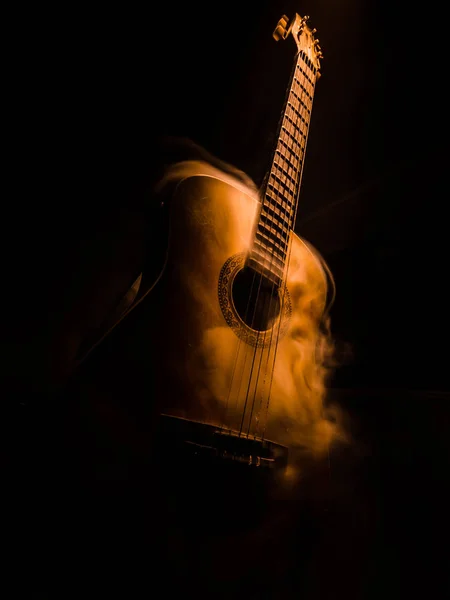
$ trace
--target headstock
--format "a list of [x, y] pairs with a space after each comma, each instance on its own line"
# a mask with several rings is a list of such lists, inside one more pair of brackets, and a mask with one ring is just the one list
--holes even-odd
[[277, 41], [286, 39], [291, 33], [297, 46], [299, 52], [304, 51], [316, 69], [319, 75], [320, 65], [320, 60], [324, 57], [318, 41], [314, 36], [317, 30], [309, 27], [307, 23], [310, 17], [308, 16], [302, 17], [295, 13], [295, 17], [289, 21], [289, 19], [285, 14], [281, 17], [273, 33], [273, 37]]

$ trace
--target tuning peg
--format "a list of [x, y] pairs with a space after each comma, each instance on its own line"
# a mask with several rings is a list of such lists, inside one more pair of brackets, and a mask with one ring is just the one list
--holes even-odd
[[315, 29], [314, 27], [311, 32], [313, 34], [315, 34], [317, 31], [316, 27]]
[[318, 47], [319, 47], [319, 40], [318, 38], [314, 40], [314, 45]]
[[276, 28], [273, 33], [273, 37], [277, 42], [281, 39], [286, 39], [289, 33], [288, 22], [289, 22], [289, 18], [285, 15], [283, 15], [279, 21]]

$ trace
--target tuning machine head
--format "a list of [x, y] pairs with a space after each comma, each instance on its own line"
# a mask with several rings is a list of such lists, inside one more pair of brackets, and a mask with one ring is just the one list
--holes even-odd
[[277, 42], [281, 39], [286, 39], [290, 32], [292, 25], [289, 24], [289, 18], [284, 14], [278, 22], [276, 27], [273, 33], [273, 37]]
[[314, 49], [316, 53], [317, 58], [322, 58], [323, 56], [322, 50], [320, 45], [319, 43], [319, 39], [315, 39], [313, 43]]

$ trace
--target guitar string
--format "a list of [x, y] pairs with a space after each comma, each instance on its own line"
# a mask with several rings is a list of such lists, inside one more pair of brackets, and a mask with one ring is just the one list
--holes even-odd
[[[237, 343], [237, 347], [235, 353], [235, 357], [225, 407], [224, 415], [219, 428], [219, 432], [222, 432], [225, 426], [231, 393], [235, 382], [236, 369], [238, 361], [239, 353], [243, 345], [243, 340], [239, 337]], [[239, 379], [237, 386], [235, 404], [236, 413], [237, 413], [242, 383], [248, 356], [248, 353], [245, 353], [243, 362], [241, 367]], [[249, 292], [244, 315], [244, 323], [247, 323], [248, 313], [250, 308], [253, 289], [254, 289], [257, 274], [254, 269], [253, 272], [252, 281]], [[257, 303], [255, 305], [250, 324], [250, 328], [253, 327]], [[257, 299], [259, 295], [262, 278], [260, 277], [256, 294]], [[245, 414], [245, 404], [242, 411], [241, 424]], [[230, 421], [228, 429], [231, 435], [232, 429], [232, 424]], [[256, 228], [255, 226], [252, 238], [253, 238], [256, 232]], [[242, 426], [239, 432], [239, 436], [241, 433]], [[246, 344], [243, 348], [247, 348]]]
[[[283, 126], [294, 136], [294, 131], [289, 123], [288, 114], [292, 117], [292, 112], [289, 108], [289, 102], [295, 82], [295, 77], [300, 58], [300, 53], [297, 53], [295, 59], [282, 114], [279, 135], [280, 138]], [[247, 432], [247, 437], [249, 436], [251, 423], [255, 405], [261, 369], [264, 354], [261, 350], [255, 385], [252, 404]], [[294, 169], [298, 167], [302, 158], [297, 152], [293, 161], [287, 161], [281, 160], [288, 163], [288, 168], [283, 170], [288, 176], [294, 179], [295, 174]], [[287, 251], [290, 241], [290, 228], [288, 223], [288, 228], [284, 227], [285, 220], [282, 216], [282, 230], [286, 235], [285, 242], [280, 242], [283, 246], [282, 250], [287, 260]], [[270, 329], [270, 333], [265, 331], [263, 336], [270, 335], [267, 351], [267, 356], [265, 374], [266, 375], [269, 360], [271, 355], [273, 335], [276, 325]], [[267, 180], [264, 196], [273, 213], [281, 217], [281, 211], [279, 207], [271, 201], [267, 194]], [[278, 293], [273, 282], [270, 290], [269, 299], [268, 314], [271, 315], [273, 300]], [[261, 392], [261, 396], [255, 433], [255, 438], [259, 428], [259, 418], [264, 392], [266, 377], [264, 377]], [[286, 200], [281, 189], [281, 183], [274, 187], [276, 199], [277, 197], [281, 203]], [[298, 127], [301, 131], [300, 122], [302, 119], [301, 110], [292, 121], [293, 128]], [[282, 299], [280, 305], [279, 322], [280, 326], [283, 318], [284, 302], [285, 294], [282, 294]], [[281, 162], [277, 155], [280, 144], [278, 143], [277, 147], [274, 152], [271, 173], [275, 171], [275, 162], [277, 158]], [[275, 247], [274, 245], [271, 253], [270, 270], [273, 268], [275, 253]], [[293, 186], [298, 193], [300, 182], [298, 182]], [[287, 272], [288, 261], [286, 261], [284, 271]], [[289, 202], [292, 210], [292, 202]], [[273, 358], [275, 361], [275, 354]]]
[[[241, 415], [241, 421], [239, 431], [239, 437], [242, 433], [250, 389], [252, 383], [254, 366], [261, 332], [258, 330], [256, 333], [256, 343], [253, 351], [252, 362], [249, 375], [247, 389]], [[223, 421], [225, 421], [228, 410], [231, 393], [235, 379], [236, 368], [238, 361], [238, 356], [241, 349], [241, 338], [239, 338], [237, 345], [232, 373], [225, 406]], [[239, 381], [237, 382], [236, 399], [236, 409], [238, 405], [243, 379], [249, 353], [245, 353], [240, 372]], [[258, 289], [256, 293], [256, 299], [249, 327], [253, 329], [263, 277], [262, 273], [258, 273]], [[252, 283], [248, 297], [245, 311], [244, 322], [248, 324], [247, 320], [257, 273], [255, 269], [253, 269]], [[252, 239], [254, 242], [258, 229], [258, 224], [259, 218], [255, 223]], [[284, 119], [285, 112], [283, 109], [280, 120], [279, 129], [281, 132], [281, 125]], [[291, 86], [290, 84], [286, 93], [286, 107]], [[260, 217], [264, 201], [263, 197], [260, 208], [259, 217]], [[294, 76], [296, 65], [294, 65], [292, 76]], [[273, 259], [273, 254], [270, 266], [272, 268]], [[220, 432], [224, 428], [221, 423]], [[249, 427], [251, 423], [251, 416], [250, 418]], [[275, 149], [273, 155], [275, 157]]]
[[[230, 400], [234, 381], [235, 383], [236, 367], [237, 367], [239, 354], [243, 343], [241, 338], [239, 337], [237, 341], [237, 349], [236, 347], [234, 362], [229, 386], [223, 416], [220, 422], [219, 431], [221, 433], [225, 427]], [[250, 306], [250, 302], [254, 287], [256, 278], [256, 270], [253, 273], [252, 281], [244, 315], [244, 323], [247, 323], [248, 313]], [[237, 386], [236, 401], [236, 407], [239, 400], [239, 394], [245, 368], [245, 364], [247, 359], [247, 354], [245, 354], [244, 361], [240, 373], [239, 381]], [[226, 428], [231, 434], [232, 430], [232, 423], [229, 421], [229, 427]], [[254, 314], [251, 321], [253, 325]]]
[[[308, 110], [305, 103], [302, 101], [306, 99], [308, 85], [306, 73], [300, 69], [300, 61], [305, 59], [304, 51], [297, 54], [294, 64], [293, 73], [283, 116], [282, 124], [293, 138], [294, 137], [296, 127], [307, 140], [300, 123], [304, 122], [309, 127]], [[287, 236], [283, 244], [283, 252], [286, 258], [284, 273], [286, 275], [290, 260], [290, 256], [292, 249], [292, 242], [290, 232], [295, 227], [295, 217], [301, 183], [302, 169], [294, 187], [296, 195], [296, 201], [294, 205], [290, 202], [291, 206], [295, 212], [290, 218], [294, 217], [292, 222], [287, 230], [283, 226], [282, 230]], [[267, 375], [273, 342], [274, 333], [276, 325], [270, 329], [270, 338], [267, 351], [267, 355], [258, 413], [260, 415], [267, 379]], [[272, 359], [272, 373], [274, 368], [276, 359], [276, 351], [280, 334], [286, 296], [286, 289], [283, 284], [284, 293], [281, 294], [281, 299], [278, 323], [278, 328], [276, 336], [274, 353]], [[299, 170], [300, 165], [304, 166], [304, 160], [306, 145], [306, 140], [302, 147], [302, 154], [296, 153], [295, 168], [291, 161], [287, 161], [289, 166], [285, 171], [288, 176], [295, 175], [294, 170]], [[294, 93], [298, 96], [304, 107], [303, 111], [299, 103], [298, 115], [293, 119], [292, 109], [289, 106], [289, 99], [295, 88], [295, 80], [297, 79], [299, 86]], [[260, 374], [263, 358], [263, 353], [261, 353], [256, 379], [255, 390], [252, 405], [251, 416], [254, 409]], [[281, 190], [281, 186], [280, 184], [273, 186], [276, 196], [280, 201], [284, 200], [285, 193]], [[276, 292], [274, 283], [269, 296], [269, 307], [268, 311], [271, 315], [271, 308]], [[264, 431], [267, 424], [268, 407], [270, 400], [270, 389], [269, 392], [266, 405], [264, 424], [265, 422]], [[302, 78], [296, 77], [297, 73], [298, 68], [303, 74]], [[259, 429], [259, 419], [258, 417], [255, 438]], [[272, 207], [274, 206], [269, 197], [268, 204]], [[271, 268], [273, 264], [274, 251], [272, 253]], [[250, 420], [247, 435], [249, 436], [251, 420]], [[276, 214], [280, 214], [281, 210], [277, 212], [273, 211]], [[276, 157], [276, 150], [274, 156], [274, 162]]]
[[[286, 129], [292, 136], [294, 132], [286, 117], [289, 109], [288, 104], [288, 100], [294, 86], [294, 80], [299, 63], [299, 55], [297, 55], [293, 68], [291, 80], [291, 84], [288, 88], [284, 108], [281, 119], [280, 133], [284, 125]], [[260, 370], [264, 353], [261, 350], [257, 378], [256, 376], [255, 388], [250, 416], [249, 425], [247, 433], [248, 438], [255, 403]], [[258, 343], [254, 351], [251, 371], [248, 383], [246, 402], [244, 406], [245, 411], [251, 384], [253, 381], [253, 371], [258, 345]], [[284, 244], [283, 253], [287, 255], [286, 249], [289, 243], [289, 233], [283, 225], [280, 230], [286, 235]], [[274, 296], [275, 281], [273, 282], [269, 297], [269, 307], [268, 312], [271, 313], [272, 300]], [[278, 185], [271, 185], [274, 189], [276, 197], [280, 198], [281, 188], [279, 182]], [[269, 347], [267, 355], [269, 359], [272, 345], [272, 340], [274, 328], [272, 327], [270, 335]], [[300, 115], [297, 115], [295, 122], [293, 120], [294, 128], [299, 126]], [[273, 267], [275, 252], [273, 251], [271, 256], [270, 267], [271, 271]], [[272, 173], [274, 169], [274, 163], [276, 155], [276, 148], [272, 160]], [[271, 208], [275, 205], [271, 202], [267, 200], [267, 194], [264, 198]], [[257, 337], [259, 338], [262, 333], [258, 332]], [[284, 304], [282, 301], [281, 309], [283, 310]], [[266, 330], [263, 334], [264, 338], [267, 334]], [[302, 81], [305, 83], [305, 76]], [[288, 175], [290, 169], [288, 166]], [[300, 160], [298, 157], [297, 162]], [[267, 297], [264, 299], [267, 301]], [[299, 81], [301, 87], [301, 82]]]
[[[288, 88], [285, 109], [282, 114], [281, 123], [279, 130], [281, 135], [283, 122], [286, 126], [286, 130], [292, 135], [294, 133], [286, 118], [287, 112], [292, 118], [292, 110], [289, 109], [288, 100], [293, 88], [296, 70], [299, 65], [299, 54], [297, 54], [293, 69], [291, 84]], [[251, 370], [248, 385], [245, 403], [242, 413], [241, 426], [239, 433], [241, 435], [248, 399], [249, 392], [253, 377], [253, 373], [256, 356], [258, 349], [261, 332], [257, 331], [257, 337], [253, 355]], [[238, 345], [235, 357], [230, 387], [228, 392], [224, 417], [223, 422], [225, 421], [233, 382], [235, 377], [238, 355], [241, 348], [241, 340], [239, 339]], [[262, 361], [263, 354], [265, 354], [261, 348], [260, 358], [256, 380], [255, 389], [247, 434], [248, 436], [256, 398], [257, 388]], [[245, 314], [245, 320], [247, 323], [248, 312], [255, 281], [256, 271], [254, 270], [249, 298], [247, 304]], [[263, 275], [260, 273], [256, 302], [252, 317], [251, 326], [253, 326], [256, 312], [256, 308], [259, 297]], [[303, 115], [307, 116], [306, 111], [302, 111], [300, 104], [298, 104], [299, 109], [294, 126], [296, 126], [302, 131], [300, 124]], [[289, 245], [290, 239], [289, 230], [282, 226], [281, 231], [287, 236], [282, 244], [284, 253]], [[265, 372], [265, 379], [266, 379], [268, 363], [271, 351], [274, 328], [272, 328], [267, 357], [267, 362]], [[270, 202], [265, 194], [261, 207], [261, 211], [265, 203], [273, 209], [277, 205]], [[239, 394], [247, 356], [245, 356], [244, 363], [242, 367], [240, 380], [237, 393], [239, 398]], [[269, 315], [271, 310], [271, 306], [275, 284], [273, 281], [271, 292], [269, 296]], [[287, 174], [290, 175], [290, 170], [294, 175], [294, 168], [291, 160], [282, 162], [288, 162]], [[281, 187], [279, 182], [274, 188], [276, 198], [280, 198]], [[295, 161], [297, 169], [304, 158], [304, 146], [302, 150], [303, 155]], [[283, 313], [285, 293], [283, 295], [281, 305], [281, 317]], [[272, 270], [274, 260], [274, 251], [272, 251], [270, 270]], [[303, 87], [300, 82], [300, 88], [306, 88], [306, 77], [303, 76]], [[297, 197], [300, 187], [300, 180], [297, 185]], [[278, 212], [272, 211], [281, 216], [281, 212], [278, 207]], [[265, 331], [261, 334], [265, 337], [268, 333]], [[275, 148], [273, 159], [277, 156]], [[262, 398], [261, 399], [259, 413], [261, 408]], [[301, 93], [304, 98], [304, 90]], [[269, 393], [268, 401], [271, 398]], [[267, 182], [265, 188], [267, 191]], [[294, 156], [298, 156], [297, 152]], [[281, 325], [281, 318], [279, 322]], [[256, 226], [255, 235], [257, 230]]]
[[[317, 80], [317, 70], [315, 70], [313, 79], [314, 83], [312, 86], [311, 102], [309, 105], [309, 116], [306, 131], [306, 135], [303, 154], [303, 158], [301, 164], [301, 171], [300, 173], [298, 195], [300, 192], [300, 188], [303, 176], [305, 161], [305, 156], [310, 127], [315, 87]], [[266, 406], [265, 425], [262, 435], [264, 441], [267, 423], [267, 416], [269, 407], [271, 391], [273, 383], [274, 370], [275, 366], [275, 361], [274, 359], [272, 366], [270, 377], [269, 388]], [[299, 203], [297, 198], [297, 201], [293, 218], [293, 228], [295, 225]], [[280, 324], [279, 325], [275, 351], [275, 355], [279, 339]], [[304, 59], [306, 55], [303, 55], [303, 61], [308, 68], [311, 73], [311, 69]], [[290, 259], [290, 254], [292, 250], [292, 243], [289, 252], [289, 261]]]
[[[232, 434], [233, 416], [228, 422], [228, 426], [226, 426], [231, 397], [233, 389], [233, 385], [236, 385], [236, 373], [239, 355], [243, 345], [243, 341], [239, 335], [237, 342], [228, 391], [224, 409], [222, 417], [219, 421], [218, 431], [221, 433], [225, 430]], [[235, 410], [237, 415], [241, 388], [248, 355], [245, 351], [243, 363], [240, 370], [240, 374], [238, 378], [235, 402]], [[254, 289], [257, 273], [253, 269], [253, 276], [248, 296], [243, 319], [244, 323], [248, 323], [248, 319], [252, 295]], [[254, 239], [257, 229], [257, 221], [255, 218], [255, 223], [251, 238]], [[256, 309], [256, 303], [250, 324], [250, 328], [253, 326]], [[258, 286], [257, 296], [258, 298], [262, 279], [260, 279]], [[245, 406], [243, 410], [243, 416], [245, 413]], [[245, 344], [244, 349], [248, 346]]]
[[[306, 72], [313, 74], [311, 67], [305, 64], [305, 72], [300, 67], [301, 61], [305, 62], [306, 55], [303, 52], [299, 54], [295, 67], [295, 71], [299, 70], [304, 73], [302, 81], [298, 80], [301, 90], [299, 98], [306, 110], [302, 110], [299, 104], [299, 114], [294, 125], [298, 125], [300, 130], [307, 133], [310, 121], [308, 118], [308, 109], [303, 101], [307, 94], [306, 89], [309, 87], [306, 82], [308, 79]], [[307, 140], [307, 135], [303, 134], [305, 138], [305, 142], [302, 148], [302, 155], [298, 155], [297, 166], [301, 166], [301, 171], [297, 183], [295, 211], [293, 216], [292, 231], [294, 230], [299, 197], [304, 160]], [[279, 338], [280, 336], [282, 319], [284, 311], [284, 305], [287, 297], [286, 292], [286, 288], [284, 288], [284, 293], [281, 300], [280, 318], [278, 322], [278, 328], [276, 336], [275, 345], [272, 361], [272, 365], [271, 382], [273, 379], [273, 375]], [[270, 350], [272, 346], [275, 327], [271, 331], [271, 337], [265, 365], [263, 384], [261, 390], [259, 406], [259, 412], [260, 414], [265, 391], [269, 366], [270, 356]], [[270, 402], [271, 383], [269, 383], [269, 390], [266, 403], [265, 416], [262, 420], [264, 424], [264, 433], [267, 425], [268, 413], [268, 409]], [[286, 242], [290, 244], [286, 259], [286, 273], [289, 265], [292, 248], [292, 236]], [[300, 120], [307, 126], [305, 130], [299, 124]], [[292, 83], [291, 92], [295, 89], [294, 80]], [[311, 90], [314, 94], [314, 86], [311, 84]], [[312, 101], [309, 108], [309, 113], [311, 113]], [[293, 133], [292, 128], [289, 128], [290, 133]], [[298, 95], [298, 88], [294, 93]], [[309, 96], [312, 100], [313, 93]], [[292, 115], [292, 110], [289, 114]]]
[[[269, 380], [269, 388], [267, 394], [267, 400], [262, 421], [264, 429], [263, 428], [262, 439], [264, 439], [268, 421], [268, 412], [270, 403], [273, 378], [281, 329], [281, 319], [276, 333], [275, 346], [272, 361], [272, 367]], [[304, 104], [306, 110], [302, 110], [300, 104], [298, 105], [301, 115], [300, 119], [307, 125], [306, 132], [309, 125], [308, 110], [303, 102], [305, 99], [307, 86], [306, 81], [307, 77], [303, 77], [302, 81], [298, 81], [301, 91], [304, 87], [306, 89], [300, 92], [299, 100]], [[268, 354], [264, 371], [264, 380], [261, 392], [260, 405], [260, 413], [268, 376], [270, 354]], [[299, 196], [302, 177], [302, 170], [298, 178], [297, 197], [292, 224], [291, 232], [295, 229], [296, 216], [296, 212], [298, 208]], [[306, 135], [304, 135], [305, 140], [302, 146], [302, 153], [301, 158], [298, 162], [298, 166], [302, 169], [304, 165], [306, 145]], [[286, 272], [289, 267], [293, 244], [293, 238], [291, 234], [290, 239], [290, 244], [286, 260]], [[287, 299], [287, 290], [285, 289], [282, 299], [281, 315], [284, 315], [284, 306]], [[302, 53], [299, 58], [296, 69], [299, 68], [301, 61], [305, 62], [305, 54]], [[271, 346], [273, 337], [274, 331], [271, 332]], [[301, 132], [305, 130], [300, 126]], [[311, 115], [311, 103], [309, 109]], [[296, 93], [300, 90], [297, 88]]]
[[[261, 288], [263, 278], [263, 274], [253, 269], [252, 285], [248, 296], [244, 322], [247, 322], [248, 311], [250, 307], [256, 277], [258, 276], [258, 288], [256, 293], [256, 297], [251, 320], [249, 325], [250, 329], [253, 329]], [[241, 436], [245, 418], [249, 394], [253, 376], [253, 371], [259, 344], [260, 332], [259, 330], [254, 330], [256, 333], [256, 339], [254, 347], [247, 388], [244, 403], [241, 414], [241, 420], [238, 435]], [[239, 401], [242, 383], [249, 353], [246, 351], [242, 366], [236, 394], [236, 407]], [[259, 219], [255, 220], [255, 225], [252, 237], [253, 241], [255, 240]], [[238, 348], [238, 353], [242, 342], [239, 339]], [[262, 203], [261, 201], [259, 216], [260, 216], [262, 208]]]
[[[262, 347], [260, 351], [261, 357], [264, 353], [264, 346], [266, 331], [257, 330], [256, 335], [256, 342], [254, 346], [250, 373], [247, 379], [247, 386], [239, 431], [239, 435], [242, 434], [249, 396], [253, 381], [253, 375], [261, 334], [263, 338]], [[266, 192], [269, 178], [274, 169], [274, 162], [276, 154], [276, 147], [272, 153], [271, 166], [263, 191], [259, 216], [259, 222], [256, 226], [253, 241], [255, 244], [256, 235], [267, 197]], [[281, 132], [286, 113], [287, 102], [295, 73], [296, 60], [293, 67], [289, 84], [285, 95], [285, 99], [277, 130], [279, 136]], [[262, 282], [265, 276], [260, 271], [258, 289], [253, 314], [252, 325], [259, 299]], [[253, 413], [254, 399], [253, 400], [249, 420], [247, 433], [248, 438]], [[273, 273], [274, 252], [272, 252], [269, 268], [269, 272]], [[262, 309], [262, 313], [265, 313], [267, 299], [266, 295]], [[270, 296], [272, 296], [275, 285], [274, 281], [271, 288]], [[255, 399], [258, 381], [258, 375], [255, 384], [255, 392], [254, 397]], [[268, 314], [270, 315], [271, 302], [269, 302]], [[265, 251], [264, 256], [270, 254]], [[281, 228], [284, 233], [284, 226]]]
[[[309, 117], [307, 123], [305, 141], [303, 151], [303, 159], [301, 165], [301, 170], [299, 180], [299, 185], [298, 194], [299, 196], [305, 161], [305, 155], [307, 144], [307, 140], [309, 132], [310, 121], [315, 88], [315, 84], [317, 81], [317, 70], [312, 70], [309, 64], [307, 64], [305, 59], [306, 57], [304, 53], [300, 58], [303, 60], [305, 70], [305, 74], [309, 71], [310, 74], [315, 73], [313, 78], [314, 83], [312, 86], [311, 102], [309, 106]], [[275, 358], [272, 364], [272, 366], [270, 377], [269, 388], [265, 411], [264, 430], [262, 434], [262, 439], [264, 439], [267, 425], [269, 407], [274, 374], [275, 364]], [[293, 219], [293, 229], [295, 226], [296, 219], [299, 203], [297, 198]], [[280, 326], [279, 326], [276, 343], [276, 348], [278, 346]], [[288, 265], [290, 260], [290, 255], [292, 251], [292, 243], [289, 250]], [[307, 87], [305, 82], [306, 78], [305, 76], [303, 82], [305, 84], [305, 88]], [[302, 94], [304, 99], [305, 94]], [[275, 356], [276, 354], [276, 349], [275, 350]]]

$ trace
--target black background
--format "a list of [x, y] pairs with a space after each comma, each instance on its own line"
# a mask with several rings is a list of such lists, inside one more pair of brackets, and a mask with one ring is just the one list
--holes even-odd
[[[357, 470], [341, 466], [356, 460], [337, 456], [331, 470], [347, 490], [338, 497], [346, 517], [337, 516], [312, 571], [330, 583], [308, 597], [405, 597], [418, 588], [424, 593], [442, 593], [448, 582], [444, 569], [448, 563], [449, 408], [447, 282], [447, 119], [445, 31], [441, 16], [372, 1], [279, 2], [262, 0], [221, 5], [170, 4], [97, 10], [75, 7], [70, 11], [21, 15], [14, 23], [18, 32], [8, 54], [13, 83], [8, 87], [13, 109], [6, 119], [13, 129], [9, 154], [15, 167], [6, 205], [2, 376], [5, 455], [11, 501], [5, 520], [13, 530], [10, 555], [22, 581], [30, 585], [29, 566], [39, 564], [43, 532], [59, 529], [54, 521], [65, 523], [79, 502], [90, 506], [62, 451], [67, 418], [62, 407], [79, 343], [99, 324], [160, 241], [152, 225], [151, 184], [177, 152], [161, 143], [168, 136], [191, 139], [249, 174], [259, 184], [265, 172], [293, 58], [293, 42], [274, 43], [271, 34], [281, 14], [309, 13], [324, 52], [321, 78], [317, 86], [296, 230], [312, 242], [327, 259], [336, 279], [337, 297], [331, 316], [342, 364], [332, 380], [333, 393], [347, 413], [356, 443]], [[53, 587], [55, 574], [40, 568], [42, 589]], [[50, 510], [58, 477], [69, 486]], [[364, 501], [354, 502], [353, 487], [364, 490]], [[49, 527], [36, 526], [43, 506]], [[364, 560], [358, 561], [360, 546], [365, 548]]]

